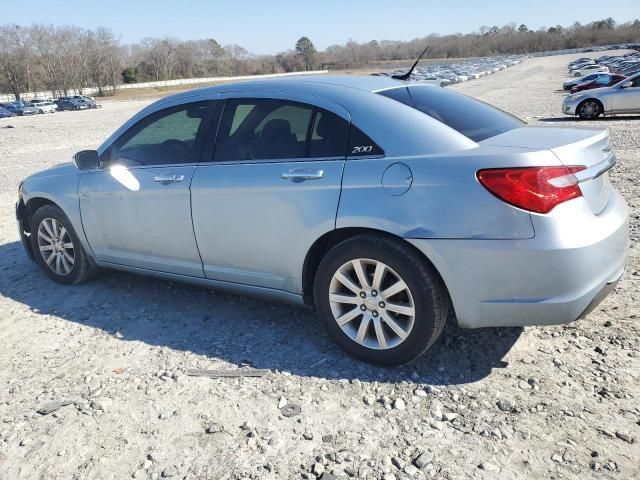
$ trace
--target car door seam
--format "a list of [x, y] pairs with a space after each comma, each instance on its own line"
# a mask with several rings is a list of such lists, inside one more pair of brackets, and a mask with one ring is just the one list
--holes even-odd
[[198, 242], [198, 240], [195, 229], [195, 224], [193, 216], [193, 198], [192, 187], [193, 181], [199, 169], [199, 165], [196, 165], [193, 173], [190, 180], [189, 187], [189, 207], [192, 229], [193, 236], [196, 247], [197, 252], [200, 259], [202, 273], [204, 278], [207, 278], [206, 275], [204, 263]]

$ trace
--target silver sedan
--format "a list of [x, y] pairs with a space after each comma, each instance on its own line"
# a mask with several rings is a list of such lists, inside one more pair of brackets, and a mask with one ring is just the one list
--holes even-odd
[[578, 115], [580, 118], [588, 120], [595, 119], [601, 115], [616, 114], [635, 114], [640, 113], [640, 72], [610, 87], [600, 88], [579, 92], [565, 97], [562, 109], [563, 113], [567, 115]]
[[607, 172], [615, 163], [607, 131], [533, 126], [479, 101], [436, 86], [413, 84], [385, 77], [331, 77], [327, 76], [257, 81], [225, 85], [182, 93], [153, 103], [124, 124], [95, 151], [80, 151], [70, 163], [31, 175], [20, 186], [16, 212], [25, 251], [53, 281], [72, 285], [88, 279], [100, 268], [110, 268], [313, 306], [337, 343], [364, 361], [392, 365], [414, 360], [438, 339], [448, 318], [467, 328], [559, 324], [582, 318], [603, 299], [622, 275], [628, 247], [627, 204], [610, 184]]

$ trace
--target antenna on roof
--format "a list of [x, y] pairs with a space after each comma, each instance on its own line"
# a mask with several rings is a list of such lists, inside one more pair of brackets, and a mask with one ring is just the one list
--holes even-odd
[[400, 74], [392, 75], [391, 78], [404, 81], [410, 80], [411, 75], [413, 71], [418, 64], [421, 59], [422, 59], [429, 49], [430, 48], [428, 45], [420, 55], [408, 72], [404, 74]]

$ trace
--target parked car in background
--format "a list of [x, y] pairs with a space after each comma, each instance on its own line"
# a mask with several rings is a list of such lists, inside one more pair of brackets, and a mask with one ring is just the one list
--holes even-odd
[[596, 63], [593, 59], [582, 59], [570, 63], [568, 66], [568, 69], [571, 70], [589, 65], [592, 65]]
[[70, 100], [74, 100], [78, 102], [81, 102], [87, 105], [87, 108], [97, 108], [97, 105], [94, 98], [92, 97], [81, 95], [72, 95], [74, 96], [65, 97], [63, 98]]
[[606, 74], [599, 77], [593, 80], [589, 81], [582, 82], [576, 85], [571, 88], [571, 93], [576, 93], [581, 91], [612, 86], [626, 79], [627, 77], [623, 75], [613, 74]]
[[56, 104], [51, 101], [45, 101], [37, 100], [31, 102], [31, 106], [37, 109], [39, 114], [50, 113], [55, 113], [58, 108]]
[[583, 119], [594, 119], [601, 115], [613, 114], [636, 113], [640, 113], [640, 73], [639, 73], [613, 86], [583, 91], [569, 95], [564, 99], [562, 110], [564, 114], [571, 115], [577, 115]]
[[16, 113], [7, 109], [3, 106], [0, 106], [0, 118], [7, 118], [16, 116]]
[[571, 71], [571, 74], [576, 77], [586, 75], [592, 73], [605, 72], [605, 73], [609, 72], [609, 68], [605, 66], [599, 65], [593, 64], [595, 65], [588, 65]]
[[640, 72], [640, 64], [637, 65], [624, 70], [621, 74], [626, 76], [629, 77], [635, 75], [635, 74]]
[[74, 162], [30, 175], [19, 187], [17, 213], [22, 241], [26, 251], [48, 277], [62, 284], [77, 284], [87, 279], [97, 267], [112, 268], [315, 306], [321, 320], [340, 347], [363, 360], [388, 366], [411, 361], [430, 348], [442, 333], [448, 317], [469, 328], [568, 323], [587, 314], [614, 288], [624, 269], [628, 247], [628, 207], [609, 181], [607, 172], [615, 163], [607, 130], [530, 125], [487, 104], [445, 88], [377, 76], [324, 76], [258, 80], [193, 90], [162, 99], [136, 114], [94, 151], [78, 152]]
[[11, 102], [13, 103], [5, 104], [5, 108], [19, 116], [23, 116], [37, 114], [39, 113], [37, 109], [33, 107], [29, 104], [22, 102]]
[[62, 111], [69, 110], [85, 110], [89, 108], [89, 105], [84, 101], [72, 98], [61, 98], [55, 102], [57, 106], [58, 110]]
[[588, 81], [592, 81], [602, 76], [609, 74], [605, 72], [597, 72], [599, 73], [594, 73], [584, 76], [580, 78], [573, 78], [564, 82], [563, 87], [564, 90], [569, 90], [580, 83]]

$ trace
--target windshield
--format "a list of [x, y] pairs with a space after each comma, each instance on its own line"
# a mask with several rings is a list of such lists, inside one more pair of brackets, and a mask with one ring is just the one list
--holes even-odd
[[379, 94], [398, 101], [418, 110], [441, 122], [474, 141], [478, 142], [525, 125], [523, 121], [505, 112], [485, 103], [467, 96], [439, 87], [413, 85], [415, 86], [395, 88], [379, 92]]

